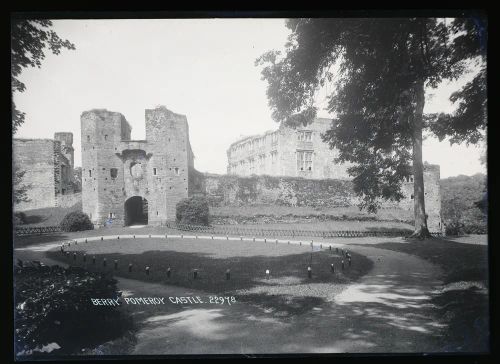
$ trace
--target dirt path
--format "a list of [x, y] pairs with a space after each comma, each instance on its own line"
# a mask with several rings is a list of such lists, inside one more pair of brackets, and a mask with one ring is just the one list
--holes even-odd
[[[350, 245], [348, 249], [367, 256], [374, 261], [374, 268], [357, 283], [338, 294], [332, 302], [325, 302], [303, 314], [283, 318], [270, 311], [244, 303], [230, 305], [202, 304], [170, 304], [154, 306], [125, 306], [135, 317], [139, 325], [136, 344], [132, 352], [119, 354], [194, 354], [227, 353], [252, 354], [256, 353], [361, 352], [425, 352], [442, 351], [435, 343], [443, 328], [433, 315], [435, 311], [429, 302], [433, 291], [440, 283], [439, 278], [441, 274], [437, 267], [419, 258], [405, 254], [376, 248]], [[183, 288], [153, 284], [119, 278], [119, 288], [124, 292], [124, 296], [149, 297], [199, 296], [207, 302], [209, 293], [190, 291]], [[26, 253], [32, 257], [37, 254], [42, 261], [39, 252], [31, 250], [16, 251], [26, 259]]]

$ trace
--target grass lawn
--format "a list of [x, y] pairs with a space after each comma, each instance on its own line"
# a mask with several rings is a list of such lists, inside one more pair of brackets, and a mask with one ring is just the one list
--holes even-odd
[[[341, 269], [341, 253], [336, 253], [335, 248], [312, 252], [310, 246], [304, 246], [258, 242], [249, 242], [191, 239], [152, 239], [124, 239], [75, 245], [71, 244], [69, 257], [64, 256], [58, 251], [50, 251], [46, 253], [50, 258], [86, 268], [92, 271], [104, 271], [119, 276], [138, 280], [165, 284], [203, 291], [212, 294], [237, 295], [236, 291], [247, 290], [264, 285], [279, 285], [291, 280], [296, 286], [322, 283], [346, 284], [355, 280], [368, 272], [372, 266], [373, 262], [364, 256], [351, 252], [352, 267], [345, 262], [345, 271]], [[294, 303], [285, 295], [271, 299], [266, 294], [249, 294], [241, 300], [278, 306], [288, 305], [289, 310], [312, 309], [305, 297], [297, 297]], [[312, 267], [312, 278], [308, 278], [307, 267]], [[230, 280], [226, 279], [226, 269], [230, 269]], [[270, 269], [270, 279], [266, 280], [266, 269]], [[128, 272], [128, 264], [133, 264], [133, 272]], [[114, 270], [114, 260], [118, 260], [118, 269]], [[193, 273], [196, 268], [199, 275], [194, 280]], [[145, 266], [150, 266], [149, 276], [145, 272]], [[73, 261], [73, 252], [77, 252], [77, 261]], [[87, 253], [87, 261], [83, 263], [83, 253]], [[335, 267], [335, 273], [330, 272], [332, 262]], [[167, 268], [171, 268], [171, 277], [167, 276]], [[92, 264], [92, 256], [96, 256], [96, 264]], [[107, 259], [107, 266], [103, 267], [103, 258]], [[297, 300], [302, 303], [297, 308]]]
[[326, 216], [332, 219], [339, 219], [346, 218], [354, 220], [363, 220], [367, 219], [383, 221], [402, 221], [404, 222], [413, 220], [413, 212], [399, 208], [381, 208], [374, 214], [360, 209], [356, 206], [342, 207], [330, 207], [284, 206], [268, 204], [263, 205], [229, 206], [210, 207], [210, 211], [213, 216], [236, 217], [273, 216], [320, 217]]
[[[477, 286], [488, 287], [488, 249], [486, 245], [459, 243], [445, 239], [435, 238], [423, 241], [412, 241], [408, 244], [394, 243], [383, 243], [369, 246], [412, 254], [427, 260], [441, 267], [443, 272], [444, 290], [433, 297], [433, 303], [440, 309], [443, 320], [449, 324], [448, 336], [442, 338], [444, 350], [455, 351], [463, 351], [476, 350], [480, 348], [487, 351], [486, 345], [489, 335], [489, 305], [487, 289], [482, 289]], [[485, 239], [480, 235], [477, 239]]]
[[[186, 239], [124, 239], [73, 245], [67, 250], [77, 253], [78, 258], [75, 265], [112, 272], [119, 276], [151, 282], [158, 282], [216, 293], [229, 292], [233, 290], [249, 288], [262, 283], [266, 269], [270, 270], [272, 278], [287, 277], [296, 277], [305, 282], [329, 282], [344, 283], [357, 279], [371, 268], [371, 261], [364, 256], [351, 252], [353, 265], [341, 272], [341, 253], [336, 253], [335, 248], [312, 252], [310, 246], [305, 245], [301, 246], [258, 242], [250, 242]], [[52, 258], [73, 264], [73, 257], [66, 258], [58, 251], [47, 252]], [[309, 279], [307, 273], [307, 266], [312, 267], [313, 277]], [[225, 280], [225, 271], [230, 268], [231, 276], [229, 280]], [[193, 269], [198, 269], [198, 279], [193, 279]], [[113, 260], [118, 260], [119, 269], [115, 270], [113, 266]], [[132, 273], [127, 272], [129, 263], [134, 264]], [[332, 274], [330, 268], [331, 263], [335, 265], [336, 273]], [[87, 263], [83, 264], [83, 253], [87, 253]], [[167, 278], [167, 270], [170, 266], [172, 276]], [[145, 266], [150, 266], [150, 274], [146, 275]], [[104, 257], [108, 263], [106, 267], [101, 266]], [[96, 256], [96, 265], [92, 265], [92, 256]]]

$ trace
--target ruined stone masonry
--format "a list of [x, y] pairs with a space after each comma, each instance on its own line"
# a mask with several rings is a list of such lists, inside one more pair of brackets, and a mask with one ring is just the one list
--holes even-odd
[[23, 179], [23, 184], [30, 184], [31, 188], [27, 191], [27, 197], [31, 200], [28, 202], [22, 202], [14, 207], [15, 211], [22, 211], [41, 208], [61, 206], [60, 204], [67, 204], [68, 196], [74, 194], [73, 175], [74, 162], [73, 133], [61, 133], [54, 134], [54, 139], [13, 139], [13, 166], [25, 172]]
[[145, 110], [146, 140], [130, 140], [131, 128], [125, 117], [121, 113], [100, 109], [90, 110], [81, 114], [82, 162], [82, 190], [83, 212], [87, 213], [96, 226], [103, 226], [106, 222], [118, 225], [145, 224], [159, 225], [167, 221], [175, 220], [175, 207], [178, 202], [189, 195], [189, 173], [193, 168], [193, 154], [191, 149], [187, 119], [184, 115], [176, 114], [163, 106]]
[[[229, 175], [240, 176], [268, 176], [301, 178], [318, 181], [318, 183], [311, 182], [313, 186], [319, 185], [321, 181], [335, 185], [337, 181], [348, 181], [352, 179], [347, 172], [348, 164], [337, 164], [334, 159], [338, 156], [338, 151], [330, 149], [329, 145], [322, 140], [321, 135], [331, 127], [331, 119], [317, 118], [314, 122], [305, 127], [292, 128], [282, 125], [275, 131], [269, 131], [263, 134], [246, 137], [233, 143], [227, 151], [228, 162], [227, 171]], [[428, 216], [428, 226], [431, 231], [440, 232], [442, 227], [441, 214], [440, 179], [440, 169], [438, 165], [432, 165], [424, 163], [425, 203]], [[383, 202], [382, 207], [395, 206], [408, 210], [413, 210], [413, 180], [411, 176], [408, 180], [404, 181], [402, 189], [405, 197], [399, 203]], [[351, 205], [357, 204], [356, 198], [351, 195], [343, 197], [351, 201]]]

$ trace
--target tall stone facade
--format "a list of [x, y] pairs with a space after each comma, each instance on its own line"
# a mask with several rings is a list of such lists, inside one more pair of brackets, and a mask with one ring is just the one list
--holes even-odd
[[13, 139], [13, 166], [14, 168], [25, 172], [22, 183], [30, 186], [27, 192], [28, 202], [22, 202], [14, 206], [14, 211], [22, 211], [34, 209], [59, 206], [59, 200], [63, 199], [63, 195], [73, 194], [73, 174], [74, 164], [73, 137], [72, 133], [56, 133], [53, 139]]
[[338, 156], [338, 151], [330, 149], [328, 145], [322, 141], [321, 135], [330, 128], [331, 119], [319, 118], [306, 127], [291, 128], [282, 125], [277, 131], [269, 131], [263, 134], [247, 137], [232, 144], [227, 151], [228, 161], [227, 173], [243, 176], [256, 175], [285, 176], [318, 179], [330, 178], [346, 180], [350, 178], [347, 172], [348, 165], [335, 163], [334, 159]]
[[193, 169], [193, 155], [189, 139], [189, 130], [186, 116], [174, 113], [163, 106], [145, 110], [146, 140], [130, 140], [131, 127], [123, 115], [117, 112], [100, 109], [83, 112], [81, 116], [82, 160], [82, 191], [83, 211], [88, 214], [95, 225], [100, 226], [108, 222], [119, 225], [129, 225], [135, 223], [144, 223], [159, 225], [170, 220], [175, 220], [175, 206], [182, 199], [188, 196], [189, 171]]

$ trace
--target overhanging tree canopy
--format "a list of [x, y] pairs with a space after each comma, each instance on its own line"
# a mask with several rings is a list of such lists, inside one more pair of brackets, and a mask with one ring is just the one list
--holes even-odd
[[[336, 76], [335, 89], [329, 97], [328, 110], [335, 115], [331, 129], [322, 137], [330, 146], [339, 150], [338, 163], [349, 162], [354, 164], [347, 169], [353, 179], [356, 192], [363, 197], [362, 206], [374, 212], [379, 206], [380, 198], [398, 200], [402, 198], [401, 187], [403, 179], [414, 173], [415, 236], [429, 236], [425, 211], [422, 154], [422, 131], [429, 130], [441, 140], [448, 137], [452, 143], [477, 143], [486, 127], [486, 42], [485, 19], [476, 18], [440, 19], [416, 18], [396, 18], [342, 19], [329, 19], [287, 19], [286, 26], [292, 31], [283, 56], [278, 51], [270, 51], [259, 58], [256, 63], [264, 66], [262, 74], [268, 85], [267, 93], [274, 121], [294, 126], [311, 123], [317, 111], [314, 101], [316, 90]], [[474, 68], [477, 72], [472, 80], [449, 99], [459, 105], [453, 114], [423, 115], [426, 88], [435, 88], [444, 80], [455, 80]], [[338, 70], [334, 76], [333, 70], [337, 64]]]

